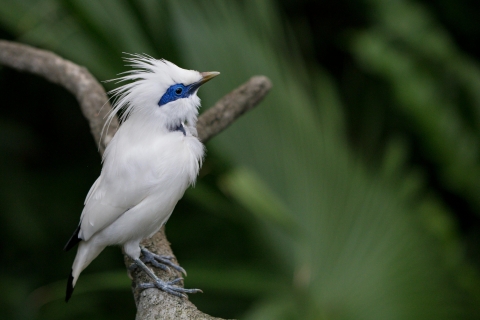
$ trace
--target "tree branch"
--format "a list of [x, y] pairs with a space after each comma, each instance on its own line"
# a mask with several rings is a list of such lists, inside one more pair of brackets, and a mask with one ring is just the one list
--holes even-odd
[[[30, 72], [45, 78], [64, 87], [76, 96], [82, 111], [89, 123], [91, 132], [102, 154], [118, 127], [118, 120], [114, 119], [106, 132], [101, 136], [106, 117], [112, 108], [102, 86], [90, 73], [87, 69], [62, 58], [51, 52], [34, 48], [29, 46], [0, 39], [0, 64], [8, 66], [17, 70]], [[205, 142], [222, 131], [236, 120], [239, 116], [256, 106], [264, 97], [272, 86], [270, 80], [263, 76], [256, 76], [251, 79], [219, 100], [215, 105], [200, 116], [197, 125], [199, 139]], [[137, 270], [130, 273], [132, 280], [132, 288], [137, 309], [136, 319], [217, 319], [201, 312], [187, 299], [180, 298], [156, 289], [149, 289], [141, 291], [136, 289], [136, 284], [150, 281], [143, 272]], [[142, 245], [155, 253], [174, 256], [163, 228], [152, 237], [143, 241]], [[164, 281], [170, 281], [182, 275], [172, 269], [170, 273], [157, 270], [156, 274]], [[132, 262], [125, 254], [125, 262], [128, 267]], [[183, 283], [177, 284], [183, 286]]]

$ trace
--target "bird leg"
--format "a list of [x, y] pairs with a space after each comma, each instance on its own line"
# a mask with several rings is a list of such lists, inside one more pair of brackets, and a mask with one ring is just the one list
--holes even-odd
[[[156, 267], [161, 269], [165, 271], [170, 271], [169, 266], [182, 273], [187, 276], [186, 270], [180, 266], [177, 265], [172, 262], [173, 256], [159, 255], [154, 253], [150, 251], [144, 247], [139, 247], [141, 248], [142, 256], [140, 259], [145, 263], [149, 263]], [[135, 262], [129, 266], [129, 270], [131, 271], [135, 270], [138, 266]]]
[[159, 255], [152, 252], [143, 247], [141, 247], [141, 251], [143, 255], [143, 257], [141, 258], [143, 262], [152, 264], [153, 266], [161, 269], [165, 271], [170, 271], [168, 267], [169, 266], [182, 273], [186, 276], [187, 276], [186, 270], [172, 262], [173, 256], [169, 256]]
[[139, 259], [135, 259], [134, 263], [144, 271], [153, 281], [153, 283], [143, 283], [138, 285], [138, 288], [142, 289], [153, 288], [155, 287], [166, 292], [180, 297], [187, 298], [186, 293], [191, 293], [204, 292], [199, 289], [187, 289], [180, 287], [172, 286], [182, 280], [182, 278], [178, 278], [168, 282], [165, 282], [158, 278], [152, 271], [152, 270], [147, 267], [144, 262]]

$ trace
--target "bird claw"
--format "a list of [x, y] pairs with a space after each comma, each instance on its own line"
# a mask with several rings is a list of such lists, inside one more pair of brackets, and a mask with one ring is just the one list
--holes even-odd
[[170, 267], [180, 272], [186, 276], [187, 276], [187, 274], [186, 270], [181, 267], [180, 266], [175, 264], [171, 261], [174, 257], [172, 256], [166, 256], [155, 254], [143, 247], [142, 246], [141, 250], [143, 254], [142, 259], [143, 262], [147, 263], [147, 262], [151, 264], [153, 266], [161, 269], [165, 271], [170, 271], [169, 267]]
[[168, 282], [163, 282], [163, 281], [158, 279], [158, 280], [152, 283], [143, 283], [138, 285], [138, 288], [143, 289], [153, 288], [157, 288], [163, 291], [174, 295], [179, 297], [186, 298], [187, 298], [186, 292], [187, 293], [193, 293], [202, 292], [203, 294], [203, 291], [199, 289], [186, 289], [181, 287], [173, 286], [175, 284], [183, 280], [182, 278], [178, 278]]

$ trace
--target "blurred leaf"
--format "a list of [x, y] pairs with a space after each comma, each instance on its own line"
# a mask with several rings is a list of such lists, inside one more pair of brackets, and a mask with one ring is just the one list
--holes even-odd
[[[470, 118], [465, 119], [460, 111], [454, 91], [460, 91], [454, 87], [460, 85], [466, 88], [472, 103], [470, 107], [474, 117], [478, 118], [480, 102], [478, 95], [480, 88], [480, 70], [476, 64], [460, 54], [443, 30], [437, 26], [430, 15], [422, 7], [399, 2], [392, 6], [386, 6], [382, 1], [372, 1], [376, 9], [383, 14], [375, 16], [380, 24], [384, 24], [383, 28], [374, 28], [357, 34], [353, 39], [353, 52], [365, 69], [386, 79], [391, 86], [399, 107], [415, 127], [415, 134], [419, 137], [425, 154], [433, 163], [439, 167], [442, 183], [453, 191], [466, 197], [475, 205], [476, 213], [480, 212], [480, 199], [477, 194], [480, 187], [480, 148], [478, 140], [480, 133], [478, 123], [475, 128], [469, 127]], [[442, 68], [437, 67], [441, 62]]]
[[277, 225], [286, 231], [290, 232], [294, 231], [296, 224], [294, 220], [286, 207], [282, 202], [254, 173], [245, 168], [238, 168], [223, 178], [221, 184], [226, 193], [232, 196], [244, 206], [257, 215], [258, 219], [265, 219], [271, 223]]
[[265, 295], [275, 292], [279, 292], [288, 289], [288, 283], [284, 282], [279, 282], [276, 273], [261, 272], [251, 267], [246, 268], [236, 267], [232, 267], [221, 269], [215, 265], [208, 265], [202, 264], [196, 265], [190, 264], [188, 267], [189, 276], [186, 280], [187, 286], [201, 288], [205, 293], [217, 291], [222, 294], [233, 290], [237, 295], [245, 295], [260, 298]]

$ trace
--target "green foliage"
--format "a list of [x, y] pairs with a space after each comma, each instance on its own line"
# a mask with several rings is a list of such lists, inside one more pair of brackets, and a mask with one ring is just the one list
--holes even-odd
[[[185, 285], [204, 289], [205, 294], [190, 297], [200, 309], [217, 316], [251, 319], [466, 319], [479, 317], [478, 267], [467, 262], [454, 210], [442, 197], [442, 190], [454, 193], [479, 213], [479, 159], [478, 154], [480, 73], [474, 61], [461, 51], [427, 8], [407, 1], [365, 1], [368, 25], [360, 30], [349, 31], [346, 42], [352, 61], [342, 80], [305, 58], [298, 45], [315, 41], [304, 35], [299, 42], [274, 2], [269, 0], [228, 1], [212, 0], [157, 1], [151, 0], [96, 1], [66, 0], [62, 1], [4, 0], [0, 10], [0, 22], [19, 40], [47, 48], [90, 69], [102, 81], [126, 69], [121, 66], [121, 52], [142, 52], [174, 61], [186, 68], [221, 71], [221, 76], [200, 92], [205, 108], [256, 73], [270, 77], [275, 87], [259, 108], [251, 112], [208, 144], [209, 153], [196, 188], [188, 191], [168, 224], [167, 232], [182, 265], [190, 272]], [[2, 241], [12, 243], [0, 253], [11, 258], [1, 271], [0, 303], [3, 317], [23, 319], [96, 319], [122, 316], [129, 305], [134, 308], [118, 251], [108, 250], [83, 274], [70, 305], [61, 304], [61, 280], [70, 268], [72, 255], [59, 255], [59, 249], [76, 225], [82, 201], [99, 168], [85, 168], [86, 163], [98, 163], [93, 143], [78, 113], [67, 114], [64, 106], [77, 107], [60, 90], [40, 107], [55, 110], [49, 120], [58, 136], [83, 133], [83, 144], [71, 146], [71, 138], [56, 138], [67, 151], [88, 154], [70, 157], [56, 153], [25, 124], [1, 119], [2, 138], [0, 164], [9, 171], [0, 178]], [[46, 157], [60, 156], [54, 165], [48, 163], [29, 165], [29, 153]], [[56, 90], [37, 79], [29, 79], [33, 91]], [[4, 119], [23, 119], [20, 114], [10, 110]], [[422, 163], [411, 156], [416, 147], [422, 151]], [[391, 113], [402, 120], [390, 131]], [[441, 183], [441, 190], [427, 181], [429, 174]], [[4, 79], [13, 79], [12, 72], [1, 70]], [[38, 131], [39, 123], [29, 118], [28, 124]], [[30, 107], [25, 96], [25, 113]], [[105, 312], [120, 305], [119, 311]], [[21, 255], [33, 251], [31, 258]]]
[[352, 49], [364, 69], [379, 76], [390, 84], [395, 100], [394, 106], [407, 116], [417, 135], [422, 148], [431, 162], [438, 167], [439, 178], [448, 188], [465, 196], [476, 209], [477, 215], [480, 211], [480, 198], [477, 193], [480, 188], [479, 138], [480, 126], [480, 71], [476, 62], [459, 52], [445, 30], [438, 26], [428, 12], [421, 6], [399, 2], [391, 4], [381, 1], [371, 1], [375, 9], [380, 13], [375, 19], [375, 27], [357, 34], [354, 39]]

